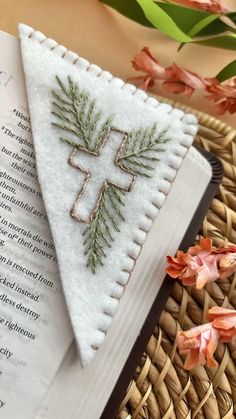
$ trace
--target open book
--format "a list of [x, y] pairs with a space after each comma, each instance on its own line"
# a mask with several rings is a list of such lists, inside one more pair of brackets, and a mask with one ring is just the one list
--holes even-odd
[[194, 148], [190, 149], [179, 171], [169, 195], [146, 241], [121, 301], [117, 312], [103, 344], [90, 364], [83, 369], [76, 348], [73, 342], [73, 335], [62, 291], [55, 252], [37, 178], [29, 115], [27, 109], [26, 92], [22, 68], [19, 41], [12, 36], [0, 31], [0, 249], [0, 418], [5, 419], [98, 419], [102, 414], [154, 301], [157, 296], [165, 276], [165, 256], [176, 252], [212, 177], [211, 165]]

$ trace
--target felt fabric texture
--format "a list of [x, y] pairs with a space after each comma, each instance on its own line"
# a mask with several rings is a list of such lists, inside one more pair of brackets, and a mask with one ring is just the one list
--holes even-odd
[[132, 185], [134, 176], [118, 167], [114, 162], [124, 139], [122, 138], [126, 135], [112, 129], [102, 149], [99, 157], [91, 155], [92, 154], [79, 150], [75, 150], [73, 153], [73, 164], [77, 167], [89, 173], [89, 181], [84, 185], [83, 192], [79, 198], [78, 203], [76, 203], [74, 211], [77, 218], [85, 221], [88, 220], [91, 215], [98, 200], [105, 181], [115, 185], [124, 190], [129, 190]]
[[[102, 343], [109, 328], [135, 263], [149, 230], [163, 205], [185, 156], [197, 131], [197, 122], [194, 116], [160, 103], [139, 90], [84, 60], [62, 46], [29, 27], [21, 24], [19, 28], [24, 71], [25, 75], [39, 180], [56, 250], [64, 292], [83, 366], [89, 363]], [[151, 178], [137, 177], [133, 190], [125, 194], [125, 221], [120, 224], [120, 232], [115, 232], [114, 241], [103, 266], [99, 266], [95, 275], [86, 266], [86, 259], [84, 255], [83, 239], [84, 223], [77, 222], [70, 215], [70, 211], [84, 182], [84, 174], [67, 163], [73, 149], [71, 145], [60, 141], [60, 133], [52, 124], [52, 98], [51, 91], [57, 88], [55, 78], [57, 74], [64, 82], [69, 76], [95, 100], [98, 107], [105, 116], [114, 115], [113, 125], [121, 131], [128, 132], [136, 129], [150, 127], [155, 123], [160, 131], [167, 127], [169, 140], [165, 145], [165, 151], [159, 154], [160, 159], [155, 165]], [[101, 181], [100, 174], [92, 186], [91, 198], [93, 202]], [[128, 181], [120, 175], [120, 182]], [[107, 144], [109, 154], [111, 139]], [[89, 194], [86, 199], [90, 201]]]

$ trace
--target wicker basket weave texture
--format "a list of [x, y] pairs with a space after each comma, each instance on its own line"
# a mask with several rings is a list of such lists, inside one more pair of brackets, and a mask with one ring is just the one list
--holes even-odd
[[[119, 419], [203, 419], [228, 419], [235, 418], [236, 412], [236, 344], [219, 344], [215, 356], [219, 366], [211, 370], [206, 367], [198, 366], [190, 373], [183, 369], [184, 358], [178, 353], [175, 342], [176, 330], [185, 330], [195, 325], [199, 325], [206, 322], [206, 314], [209, 307], [218, 305], [228, 308], [236, 308], [236, 274], [225, 281], [218, 280], [214, 283], [208, 284], [202, 291], [196, 291], [195, 287], [183, 287], [180, 283], [176, 282], [159, 321], [150, 339], [137, 368], [135, 376], [131, 382], [120, 408]], [[224, 177], [222, 182], [203, 223], [200, 235], [212, 237], [215, 244], [225, 242], [236, 243], [236, 131], [222, 122], [205, 114], [178, 104], [178, 108], [197, 114], [200, 124], [199, 133], [195, 141], [199, 145], [218, 156], [223, 164], [224, 170]]]

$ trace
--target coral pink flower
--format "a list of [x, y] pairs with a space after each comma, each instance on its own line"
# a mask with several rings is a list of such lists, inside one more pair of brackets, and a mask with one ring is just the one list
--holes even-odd
[[192, 270], [189, 266], [191, 262], [191, 257], [186, 254], [183, 252], [178, 250], [177, 253], [176, 257], [167, 256], [167, 261], [169, 264], [167, 268], [166, 267], [166, 272], [173, 278], [177, 278], [181, 280], [184, 286], [185, 285], [190, 285], [195, 284], [196, 280], [195, 275], [195, 270]]
[[196, 74], [181, 68], [175, 64], [165, 69], [161, 67], [156, 59], [148, 47], [144, 47], [139, 53], [137, 53], [132, 61], [132, 64], [135, 70], [144, 72], [147, 74], [137, 77], [133, 77], [128, 80], [140, 83], [139, 87], [145, 90], [154, 84], [155, 80], [164, 80], [163, 86], [168, 92], [173, 93], [183, 93], [189, 97], [196, 89], [205, 89], [207, 82]]
[[158, 64], [158, 62], [148, 47], [144, 47], [140, 52], [135, 55], [133, 61], [132, 59], [132, 64], [135, 70], [142, 71], [146, 72], [148, 74], [138, 77], [130, 78], [129, 80], [141, 82], [140, 88], [146, 89], [154, 84], [155, 79], [166, 79], [166, 73], [165, 69]]
[[228, 10], [225, 5], [224, 5], [219, 1], [221, 0], [174, 0], [176, 4], [177, 3], [178, 3], [187, 7], [200, 9], [213, 13], [223, 13], [228, 11]]
[[221, 279], [225, 279], [235, 272], [236, 270], [236, 253], [226, 253], [225, 255], [221, 256], [219, 263], [219, 276]]
[[208, 310], [208, 318], [211, 322], [212, 320], [212, 325], [218, 332], [220, 337], [220, 341], [224, 342], [228, 342], [232, 341], [233, 338], [236, 338], [236, 310], [232, 310], [221, 307], [212, 307], [212, 308]]
[[216, 367], [217, 364], [213, 357], [215, 351], [219, 340], [219, 334], [217, 330], [213, 328], [211, 323], [210, 323], [195, 327], [187, 331], [177, 332], [176, 342], [179, 350], [181, 354], [187, 354], [187, 357], [185, 361], [184, 368], [190, 370], [198, 364], [203, 365], [207, 362], [208, 367]]
[[184, 253], [178, 250], [176, 257], [167, 256], [167, 261], [169, 264], [166, 271], [171, 277], [180, 279], [184, 285], [191, 285], [196, 283], [196, 288], [199, 289], [203, 288], [206, 283], [214, 281], [219, 278], [224, 279], [226, 278], [236, 271], [236, 246], [222, 246], [218, 248], [212, 246], [212, 240], [208, 238], [202, 238], [198, 245], [189, 248], [188, 252]]
[[210, 253], [216, 254], [219, 253], [221, 254], [234, 253], [236, 252], [236, 245], [228, 245], [224, 246], [222, 245], [218, 247], [212, 245], [212, 239], [206, 237], [201, 239], [200, 238], [199, 244], [191, 247], [189, 248], [188, 253], [192, 255], [198, 254], [201, 250], [206, 250]]
[[[230, 82], [220, 84], [218, 80], [200, 77], [195, 73], [179, 67], [177, 64], [173, 63], [170, 67], [164, 68], [159, 64], [157, 60], [148, 47], [144, 47], [140, 52], [135, 55], [132, 64], [135, 70], [145, 72], [142, 76], [128, 78], [131, 82], [138, 83], [140, 88], [146, 90], [155, 83], [155, 80], [162, 80], [162, 87], [170, 93], [177, 94], [182, 93], [189, 97], [192, 95], [195, 90], [206, 90], [209, 94], [205, 97], [214, 102], [216, 111], [219, 114], [223, 114], [227, 111], [232, 114], [236, 111], [236, 77], [232, 78]], [[217, 6], [222, 7], [218, 1], [219, 0], [197, 0], [192, 3], [198, 3], [202, 5]], [[186, 1], [191, 2], [191, 0], [187, 0]]]
[[227, 84], [220, 84], [218, 80], [216, 79], [211, 80], [211, 81], [206, 88], [209, 94], [206, 98], [213, 101], [215, 105], [216, 112], [221, 115], [227, 111], [232, 114], [236, 111], [236, 77], [231, 80], [231, 82]]
[[174, 63], [174, 64], [166, 69], [167, 80], [162, 84], [167, 91], [175, 94], [179, 93], [183, 93], [188, 96], [191, 96], [194, 91], [204, 89], [206, 88], [207, 82], [202, 78], [196, 74], [192, 72], [182, 69]]

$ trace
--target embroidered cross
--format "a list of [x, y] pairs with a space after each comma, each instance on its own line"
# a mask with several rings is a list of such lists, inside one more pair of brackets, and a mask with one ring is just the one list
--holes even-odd
[[130, 191], [135, 181], [136, 176], [132, 170], [126, 168], [118, 161], [127, 140], [127, 134], [114, 128], [111, 128], [102, 143], [98, 151], [99, 152], [92, 152], [82, 147], [74, 149], [69, 159], [69, 164], [84, 173], [85, 179], [82, 188], [79, 193], [71, 211], [72, 217], [81, 222], [90, 223], [99, 204], [99, 201], [102, 193], [109, 185], [113, 185], [122, 190], [128, 192]]
[[[117, 129], [111, 128], [115, 115], [109, 114], [104, 105], [102, 110], [97, 107], [95, 98], [91, 97], [90, 93], [82, 89], [69, 75], [65, 82], [56, 75], [57, 90], [53, 91], [52, 113], [54, 117], [52, 124], [58, 129], [61, 134], [60, 139], [74, 148], [67, 162], [82, 173], [84, 181], [71, 210], [71, 215], [76, 220], [88, 224], [83, 230], [83, 238], [84, 254], [87, 259], [87, 265], [95, 273], [98, 265], [103, 265], [104, 259], [107, 255], [108, 248], [112, 248], [112, 243], [115, 239], [114, 233], [120, 231], [119, 223], [125, 220], [125, 192], [129, 192], [137, 177], [142, 177], [150, 178], [159, 159], [159, 152], [165, 151], [163, 146], [167, 140], [167, 129], [160, 131], [155, 121], [151, 126], [138, 127], [127, 134]], [[104, 103], [105, 96], [101, 98]]]

